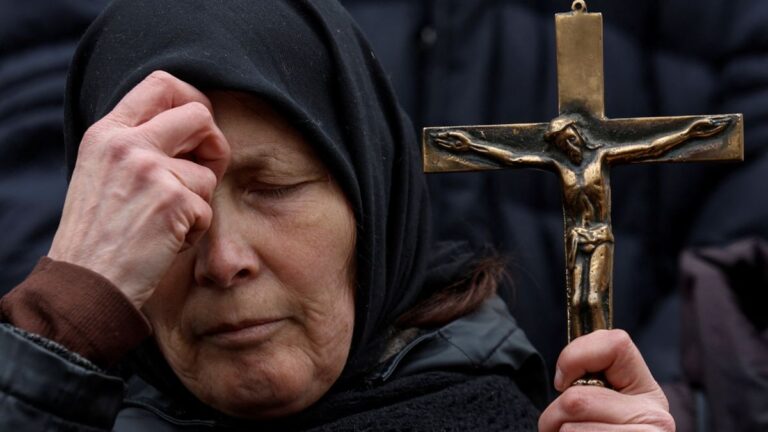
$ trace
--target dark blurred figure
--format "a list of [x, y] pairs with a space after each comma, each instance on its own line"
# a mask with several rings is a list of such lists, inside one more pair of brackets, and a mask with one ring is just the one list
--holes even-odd
[[[635, 2], [588, 0], [589, 10], [604, 13], [606, 112], [611, 118], [744, 112], [746, 161], [740, 164], [721, 165], [708, 163], [623, 166], [612, 169], [613, 219], [616, 240], [614, 284], [615, 324], [633, 334], [658, 380], [666, 384], [681, 431], [705, 428], [712, 413], [712, 430], [768, 430], [768, 372], [756, 368], [758, 355], [727, 368], [724, 359], [739, 358], [743, 345], [768, 353], [768, 335], [755, 308], [740, 305], [758, 302], [768, 290], [768, 279], [753, 271], [748, 278], [721, 284], [702, 283], [711, 272], [729, 272], [731, 261], [759, 269], [763, 248], [740, 248], [731, 244], [762, 244], [768, 236], [768, 196], [764, 190], [768, 177], [768, 3], [763, 0], [651, 0]], [[366, 32], [416, 127], [452, 125], [545, 122], [557, 115], [556, 63], [553, 13], [570, 11], [571, 0], [342, 0]], [[512, 311], [553, 370], [558, 353], [566, 341], [563, 230], [560, 185], [553, 174], [529, 170], [443, 175], [429, 176], [438, 234], [444, 238], [470, 238], [477, 244], [491, 243], [512, 259], [515, 284]], [[707, 271], [690, 258], [704, 251], [724, 251]], [[680, 344], [686, 346], [686, 361], [694, 351], [701, 354], [700, 368], [681, 367]], [[729, 335], [730, 344], [718, 343], [717, 333]], [[723, 397], [727, 393], [739, 392], [739, 400]], [[712, 381], [720, 373], [731, 378]]]
[[4, 294], [26, 277], [39, 258], [47, 253], [58, 222], [66, 188], [66, 178], [63, 156], [63, 98], [68, 66], [76, 45], [81, 35], [106, 2], [101, 0], [0, 0], [0, 239], [0, 295]]

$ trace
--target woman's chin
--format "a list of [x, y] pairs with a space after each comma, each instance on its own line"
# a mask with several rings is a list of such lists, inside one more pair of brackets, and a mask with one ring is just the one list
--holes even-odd
[[[203, 402], [219, 411], [235, 417], [253, 419], [267, 419], [285, 416], [301, 411], [316, 402], [331, 386], [319, 386], [311, 365], [300, 365], [296, 358], [288, 359], [282, 362], [266, 361], [258, 356], [244, 356], [241, 352], [236, 360], [224, 358], [207, 359], [199, 363], [205, 368], [192, 373], [179, 374], [184, 385]], [[269, 368], [264, 365], [279, 364], [280, 368]]]

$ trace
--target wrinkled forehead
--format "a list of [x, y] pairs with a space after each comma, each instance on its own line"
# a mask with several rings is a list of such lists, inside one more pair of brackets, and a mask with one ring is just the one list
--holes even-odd
[[299, 130], [294, 127], [266, 100], [246, 93], [223, 91], [214, 91], [206, 93], [213, 105], [215, 121], [226, 137], [231, 149], [231, 157], [228, 172], [247, 170], [256, 171], [268, 171], [277, 174], [287, 174], [299, 171], [304, 172], [311, 171], [319, 173], [326, 170], [325, 166], [318, 156], [310, 141]]

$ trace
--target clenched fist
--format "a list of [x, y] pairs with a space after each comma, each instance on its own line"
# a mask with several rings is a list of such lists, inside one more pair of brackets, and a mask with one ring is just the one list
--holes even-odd
[[117, 286], [136, 307], [140, 308], [150, 296], [178, 253], [198, 240], [211, 224], [212, 210], [209, 203], [217, 183], [224, 174], [229, 158], [229, 145], [214, 121], [210, 102], [199, 90], [167, 73], [158, 71], [151, 74], [127, 94], [110, 113], [93, 125], [84, 135], [66, 198], [61, 221], [48, 254], [50, 258], [82, 266], [104, 276]]
[[[671, 432], [675, 431], [675, 423], [669, 412], [668, 402], [662, 390], [653, 378], [640, 353], [626, 332], [619, 330], [600, 330], [576, 339], [565, 348], [559, 357], [555, 382], [556, 389], [563, 392], [542, 414], [539, 421], [539, 432], [619, 432], [624, 431]], [[587, 373], [603, 372], [612, 389], [589, 386], [571, 386], [573, 382]]]

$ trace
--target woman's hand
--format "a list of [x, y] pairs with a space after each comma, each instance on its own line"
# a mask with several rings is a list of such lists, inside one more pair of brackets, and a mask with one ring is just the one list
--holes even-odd
[[[539, 422], [539, 432], [588, 431], [592, 432], [613, 431], [675, 431], [675, 423], [669, 412], [668, 402], [660, 387], [654, 380], [639, 351], [626, 332], [619, 330], [602, 330], [577, 338], [563, 350], [558, 361], [554, 387], [563, 393], [542, 413]], [[573, 382], [590, 372], [603, 372], [612, 389], [589, 386], [570, 386]]]
[[61, 220], [48, 257], [82, 266], [100, 274], [116, 285], [136, 307], [140, 308], [149, 297], [180, 251], [196, 242], [209, 227], [213, 215], [209, 203], [218, 181], [222, 177], [229, 159], [229, 145], [214, 121], [210, 102], [199, 90], [165, 72], [154, 72], [127, 94], [110, 113], [93, 125], [85, 134], [81, 143], [77, 161], [68, 190]]

